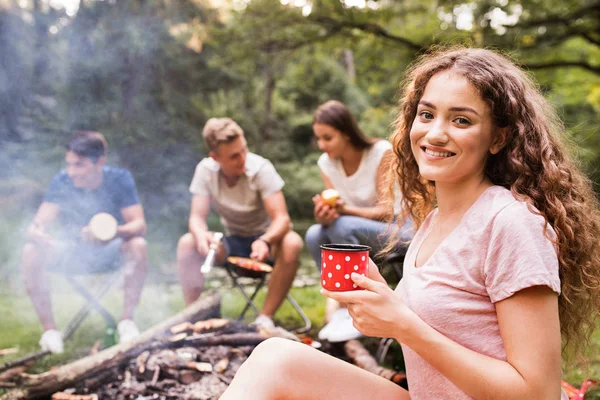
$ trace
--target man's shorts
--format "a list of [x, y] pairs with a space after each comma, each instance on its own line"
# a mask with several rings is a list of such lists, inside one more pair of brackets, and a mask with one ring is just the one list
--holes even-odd
[[82, 241], [62, 241], [55, 243], [54, 252], [55, 255], [49, 263], [47, 269], [51, 271], [63, 273], [86, 274], [109, 272], [120, 268], [122, 259], [121, 250], [121, 246], [124, 241], [120, 238], [116, 238], [103, 245], [92, 244]]
[[[223, 237], [225, 238], [223, 243], [226, 251], [226, 256], [249, 257], [252, 252], [251, 246], [253, 242], [262, 235], [247, 236], [233, 235]], [[268, 258], [265, 262], [269, 264], [273, 264], [272, 255], [271, 253]]]

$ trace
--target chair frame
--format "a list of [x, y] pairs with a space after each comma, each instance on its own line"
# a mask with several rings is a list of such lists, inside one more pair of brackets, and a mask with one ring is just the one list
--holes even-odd
[[[239, 321], [243, 319], [249, 309], [252, 308], [256, 315], [260, 314], [260, 311], [254, 302], [254, 300], [261, 288], [263, 288], [267, 280], [268, 273], [258, 273], [253, 276], [249, 276], [249, 278], [254, 279], [256, 282], [250, 295], [246, 292], [243, 285], [241, 285], [238, 278], [243, 277], [235, 272], [235, 266], [227, 261], [224, 266], [234, 285], [242, 295], [247, 303], [237, 319]], [[287, 300], [302, 319], [305, 326], [292, 330], [297, 333], [306, 333], [312, 328], [312, 324], [310, 320], [298, 303], [289, 292], [285, 295]]]

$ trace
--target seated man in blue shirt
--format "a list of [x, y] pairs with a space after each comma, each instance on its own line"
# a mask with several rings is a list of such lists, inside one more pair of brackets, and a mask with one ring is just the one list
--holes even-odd
[[[117, 263], [121, 263], [124, 270], [124, 310], [117, 328], [121, 342], [132, 340], [140, 333], [133, 320], [133, 313], [140, 297], [147, 269], [147, 252], [145, 239], [146, 225], [143, 209], [139, 201], [133, 177], [127, 170], [106, 166], [107, 141], [99, 132], [79, 131], [73, 136], [68, 144], [65, 159], [67, 168], [54, 177], [28, 231], [28, 240], [23, 250], [22, 267], [26, 288], [45, 331], [40, 341], [41, 348], [58, 354], [63, 351], [63, 337], [56, 327], [52, 310], [47, 270], [70, 272], [93, 272], [108, 270]], [[107, 242], [100, 242], [92, 236], [88, 225], [91, 218], [99, 212], [109, 213], [119, 222], [115, 238]], [[53, 222], [58, 222], [61, 228], [58, 232], [49, 229]]]

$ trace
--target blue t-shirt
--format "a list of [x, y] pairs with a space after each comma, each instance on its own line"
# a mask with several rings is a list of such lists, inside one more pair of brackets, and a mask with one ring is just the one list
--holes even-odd
[[139, 203], [138, 197], [133, 177], [129, 171], [119, 168], [104, 166], [102, 170], [103, 174], [103, 181], [100, 187], [93, 189], [83, 189], [75, 187], [71, 179], [64, 170], [55, 176], [49, 186], [43, 201], [59, 205], [59, 221], [63, 228], [66, 236], [71, 237], [78, 237], [82, 227], [86, 226], [94, 215], [101, 212], [106, 212], [115, 217], [120, 225], [124, 223], [121, 213], [122, 209]]

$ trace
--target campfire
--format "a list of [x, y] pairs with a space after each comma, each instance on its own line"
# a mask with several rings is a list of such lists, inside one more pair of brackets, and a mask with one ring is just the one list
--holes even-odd
[[177, 333], [169, 339], [155, 340], [149, 349], [130, 359], [125, 365], [117, 367], [104, 379], [97, 377], [94, 381], [86, 380], [64, 391], [58, 392], [52, 396], [52, 400], [117, 399], [214, 399], [224, 392], [239, 367], [246, 359], [256, 345], [271, 335], [267, 333], [261, 333], [254, 328], [240, 323], [222, 319], [211, 319], [192, 324], [187, 322], [172, 328], [170, 332]]
[[[258, 344], [270, 337], [281, 337], [310, 344], [310, 337], [300, 338], [280, 327], [266, 331], [235, 321], [219, 318], [220, 308], [220, 297], [215, 293], [198, 300], [180, 313], [143, 333], [137, 340], [128, 344], [120, 344], [84, 358], [38, 375], [25, 374], [23, 366], [0, 374], [0, 382], [14, 388], [0, 398], [4, 400], [50, 398], [54, 400], [153, 399], [216, 399], [224, 392], [240, 366]], [[405, 375], [379, 366], [360, 343], [354, 340], [343, 345], [344, 358], [363, 368], [399, 384], [404, 383]]]

